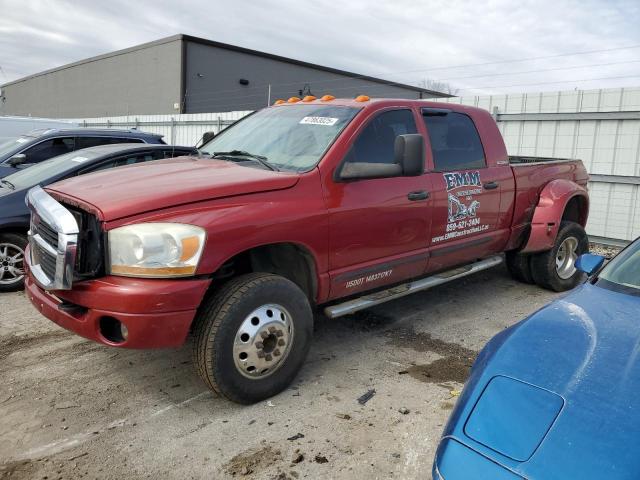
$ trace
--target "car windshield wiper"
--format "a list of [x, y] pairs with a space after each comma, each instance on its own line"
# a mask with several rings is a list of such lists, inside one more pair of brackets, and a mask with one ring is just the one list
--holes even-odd
[[0, 184], [5, 185], [12, 190], [15, 190], [15, 185], [10, 182], [10, 181], [3, 179], [1, 181], [0, 179]]
[[269, 169], [275, 171], [279, 171], [279, 168], [272, 164], [268, 162], [267, 157], [250, 153], [245, 151], [239, 150], [230, 150], [232, 151], [220, 152], [213, 152], [212, 158], [222, 158], [245, 157], [255, 161], [259, 163]]

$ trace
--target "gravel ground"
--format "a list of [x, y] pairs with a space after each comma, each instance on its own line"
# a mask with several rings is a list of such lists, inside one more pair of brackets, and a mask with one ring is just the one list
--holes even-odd
[[610, 246], [600, 244], [590, 243], [590, 253], [601, 255], [609, 259], [616, 255], [621, 249], [620, 247]]
[[[0, 479], [158, 478], [169, 479], [261, 479], [324, 478], [347, 479], [429, 479], [434, 452], [442, 430], [475, 355], [488, 339], [558, 296], [534, 286], [514, 283], [503, 266], [335, 321], [317, 315], [313, 345], [308, 360], [292, 387], [269, 401], [243, 407], [215, 397], [198, 379], [190, 362], [190, 343], [178, 350], [130, 351], [96, 345], [65, 331], [38, 315], [22, 293], [0, 294]], [[373, 389], [375, 393], [363, 406], [356, 400]]]

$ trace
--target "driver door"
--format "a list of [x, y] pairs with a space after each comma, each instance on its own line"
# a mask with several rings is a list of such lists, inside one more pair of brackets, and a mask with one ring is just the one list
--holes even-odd
[[[339, 298], [393, 283], [422, 274], [426, 267], [427, 259], [427, 241], [431, 225], [429, 210], [429, 177], [423, 174], [419, 176], [366, 179], [343, 181], [334, 179], [324, 182], [327, 187], [326, 201], [329, 214], [329, 271], [331, 283], [330, 298]], [[394, 150], [395, 140], [398, 135], [417, 133], [416, 120], [413, 110], [406, 108], [396, 108], [377, 113], [356, 133], [343, 162], [394, 163]]]

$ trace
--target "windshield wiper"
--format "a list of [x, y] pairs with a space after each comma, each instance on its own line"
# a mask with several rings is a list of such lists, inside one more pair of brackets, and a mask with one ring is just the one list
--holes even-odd
[[268, 162], [267, 157], [250, 153], [245, 151], [239, 150], [230, 150], [232, 151], [220, 152], [213, 152], [212, 158], [222, 158], [245, 157], [255, 161], [259, 163], [269, 169], [275, 171], [279, 171], [279, 168], [272, 164]]
[[15, 185], [10, 182], [10, 181], [3, 179], [1, 179], [0, 182], [0, 184], [5, 185], [12, 190], [15, 190]]

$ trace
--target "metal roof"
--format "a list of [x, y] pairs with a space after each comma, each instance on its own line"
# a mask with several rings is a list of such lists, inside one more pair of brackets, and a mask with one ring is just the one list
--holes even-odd
[[[237, 46], [184, 34], [179, 34], [120, 50], [96, 56], [34, 74], [0, 85], [1, 88], [51, 73], [71, 68], [80, 65], [97, 61], [108, 58], [117, 56], [167, 43], [178, 41], [196, 43], [256, 56], [305, 67], [337, 74], [410, 90], [437, 97], [451, 97], [452, 95], [415, 86], [369, 76], [303, 61]], [[183, 57], [182, 62], [187, 61]]]

